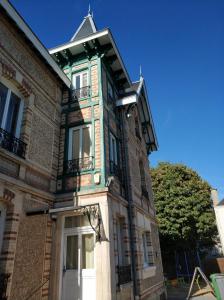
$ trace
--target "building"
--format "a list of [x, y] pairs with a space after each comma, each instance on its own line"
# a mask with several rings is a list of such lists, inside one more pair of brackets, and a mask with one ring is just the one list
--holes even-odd
[[137, 82], [131, 82], [113, 37], [109, 29], [98, 31], [90, 12], [86, 16], [78, 29], [68, 43], [47, 51], [28, 26], [7, 0], [0, 0], [0, 7], [0, 139], [0, 283], [0, 296], [9, 300], [40, 299], [65, 300], [159, 299], [165, 299], [165, 292], [158, 234], [158, 226], [155, 214], [148, 162], [148, 155], [157, 149], [157, 142], [148, 100], [146, 85], [143, 77]]
[[220, 201], [219, 202], [218, 193], [216, 189], [212, 189], [211, 193], [211, 197], [213, 202], [213, 205], [215, 213], [216, 221], [218, 232], [220, 243], [222, 255], [224, 255], [224, 199]]

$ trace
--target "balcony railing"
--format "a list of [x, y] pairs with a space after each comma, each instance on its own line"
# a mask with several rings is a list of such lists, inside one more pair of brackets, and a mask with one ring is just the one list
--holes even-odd
[[26, 149], [26, 145], [25, 143], [8, 132], [1, 128], [0, 129], [0, 147], [1, 147], [17, 155], [22, 158], [25, 158]]
[[120, 285], [128, 283], [132, 280], [131, 273], [131, 265], [126, 265], [128, 266], [117, 266], [118, 280], [118, 285]]
[[90, 86], [87, 86], [77, 89], [72, 90], [72, 94], [71, 95], [72, 101], [76, 101], [82, 98], [88, 98], [90, 95]]
[[65, 173], [67, 174], [71, 174], [78, 173], [82, 171], [92, 170], [93, 168], [93, 156], [89, 156], [91, 157], [87, 157], [81, 158], [65, 161]]

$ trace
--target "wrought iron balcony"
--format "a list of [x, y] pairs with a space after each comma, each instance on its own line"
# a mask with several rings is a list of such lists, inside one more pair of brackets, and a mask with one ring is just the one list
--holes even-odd
[[71, 100], [74, 101], [76, 101], [82, 98], [88, 98], [90, 95], [90, 86], [87, 86], [77, 89], [72, 90], [71, 96]]
[[21, 140], [17, 138], [8, 132], [1, 128], [0, 129], [0, 147], [1, 147], [17, 155], [22, 158], [25, 158], [26, 148], [26, 144]]
[[132, 280], [131, 273], [131, 265], [126, 265], [128, 266], [117, 266], [118, 280], [118, 285], [120, 285], [128, 283]]
[[78, 173], [82, 171], [92, 170], [93, 168], [93, 156], [89, 156], [91, 157], [87, 157], [81, 158], [65, 161], [65, 173], [67, 174], [71, 174]]

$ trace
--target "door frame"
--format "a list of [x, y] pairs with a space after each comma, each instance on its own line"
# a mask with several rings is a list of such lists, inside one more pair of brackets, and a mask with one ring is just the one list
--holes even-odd
[[[96, 238], [95, 233], [91, 226], [87, 226], [70, 228], [64, 228], [65, 223], [65, 219], [66, 217], [77, 216], [77, 217], [80, 215], [69, 214], [67, 215], [62, 216], [61, 229], [61, 234], [60, 253], [60, 266], [59, 285], [59, 296], [58, 300], [61, 300], [62, 296], [63, 282], [63, 273], [64, 261], [65, 241], [65, 236], [74, 234], [75, 235], [77, 234], [79, 239], [79, 234], [87, 233], [85, 234], [91, 233], [94, 235], [94, 239]], [[95, 252], [96, 247], [94, 247], [94, 265], [96, 271], [96, 250]], [[81, 252], [80, 255], [81, 257]]]

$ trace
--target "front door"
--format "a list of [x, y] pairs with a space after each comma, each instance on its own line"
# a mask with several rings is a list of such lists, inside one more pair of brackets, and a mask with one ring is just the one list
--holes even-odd
[[95, 236], [91, 228], [87, 227], [80, 228], [76, 228], [64, 229], [63, 269], [62, 280], [62, 300], [96, 300], [96, 288], [95, 281], [96, 283], [95, 260], [94, 254], [95, 242]]

